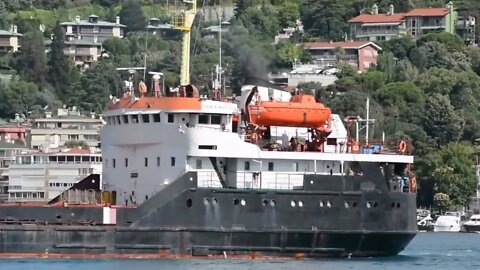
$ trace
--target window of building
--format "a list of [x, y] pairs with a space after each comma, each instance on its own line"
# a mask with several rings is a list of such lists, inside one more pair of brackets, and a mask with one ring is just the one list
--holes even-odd
[[138, 123], [139, 122], [138, 119], [138, 115], [132, 115], [132, 123]]
[[221, 124], [221, 115], [211, 115], [211, 124], [213, 124], [217, 125]]
[[294, 162], [293, 165], [293, 171], [298, 172], [299, 170], [299, 163], [298, 162]]
[[268, 162], [268, 171], [274, 171], [274, 163], [272, 162]]
[[124, 123], [127, 124], [129, 123], [128, 119], [128, 115], [123, 115]]
[[[121, 117], [119, 116], [117, 116], [117, 122], [120, 126], [121, 124]], [[127, 120], [128, 120], [128, 119], [127, 118]]]
[[197, 159], [196, 162], [196, 169], [202, 169], [202, 160], [201, 159]]
[[209, 124], [209, 116], [205, 114], [200, 114], [199, 117], [198, 123], [201, 124]]
[[174, 121], [174, 114], [168, 114], [168, 123], [173, 123]]
[[245, 171], [249, 171], [250, 169], [250, 162], [248, 161], [247, 160], [244, 164], [244, 169]]
[[68, 140], [78, 140], [79, 138], [79, 136], [77, 135], [68, 135]]
[[144, 163], [145, 167], [148, 167], [148, 159], [146, 156], [144, 159]]
[[175, 157], [171, 157], [171, 166], [175, 166], [176, 165], [176, 161]]
[[128, 158], [125, 158], [125, 167], [128, 167]]
[[160, 118], [160, 114], [154, 114], [153, 117], [154, 122], [160, 122], [161, 121]]
[[149, 123], [150, 121], [150, 115], [146, 114], [142, 114], [143, 122], [145, 123]]
[[112, 159], [112, 167], [115, 168], [116, 166], [116, 159]]
[[160, 157], [157, 157], [157, 167], [160, 167]]
[[60, 122], [58, 122], [57, 125], [58, 128], [62, 128], [62, 123]]

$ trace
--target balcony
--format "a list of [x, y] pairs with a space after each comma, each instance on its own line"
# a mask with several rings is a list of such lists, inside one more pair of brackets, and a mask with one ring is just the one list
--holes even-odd
[[406, 29], [361, 29], [354, 32], [354, 36], [358, 38], [364, 37], [377, 36], [399, 36], [406, 35], [407, 33]]

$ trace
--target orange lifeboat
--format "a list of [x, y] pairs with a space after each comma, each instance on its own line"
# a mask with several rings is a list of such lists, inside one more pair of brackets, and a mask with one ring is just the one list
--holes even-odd
[[281, 126], [314, 128], [324, 130], [326, 125], [330, 126], [331, 110], [320, 103], [316, 102], [314, 97], [310, 95], [294, 95], [289, 102], [273, 101], [262, 101], [255, 105], [249, 105], [250, 122], [259, 126]]

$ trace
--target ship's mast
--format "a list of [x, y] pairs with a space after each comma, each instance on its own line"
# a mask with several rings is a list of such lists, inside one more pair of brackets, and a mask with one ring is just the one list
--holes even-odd
[[183, 36], [182, 53], [182, 59], [180, 77], [180, 85], [185, 86], [190, 84], [190, 48], [191, 30], [195, 17], [197, 10], [197, 0], [183, 0], [183, 2], [189, 6], [189, 9], [181, 12], [181, 13], [173, 16], [173, 28], [182, 31]]

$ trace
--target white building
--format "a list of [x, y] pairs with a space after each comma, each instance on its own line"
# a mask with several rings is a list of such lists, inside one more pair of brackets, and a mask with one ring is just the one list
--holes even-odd
[[65, 29], [67, 36], [72, 34], [76, 38], [89, 39], [93, 40], [94, 36], [98, 38], [98, 42], [102, 42], [107, 39], [113, 37], [124, 38], [124, 29], [126, 26], [120, 23], [120, 17], [117, 16], [115, 22], [110, 22], [99, 20], [99, 17], [95, 15], [90, 15], [88, 20], [81, 20], [80, 16], [76, 16], [75, 21], [61, 23], [61, 26]]
[[59, 109], [56, 116], [54, 116], [49, 112], [46, 113], [44, 118], [38, 118], [33, 120], [32, 127], [27, 136], [27, 145], [34, 149], [54, 149], [63, 147], [67, 141], [85, 141], [91, 147], [97, 147], [99, 143], [99, 133], [103, 123], [102, 119], [93, 114], [89, 117], [81, 115], [77, 110]]
[[102, 160], [100, 154], [81, 149], [72, 149], [61, 152], [48, 153], [42, 152], [32, 152], [16, 156], [14, 163], [10, 165], [6, 174], [9, 178], [8, 194], [10, 202], [47, 202], [53, 199], [89, 175], [102, 173]]

